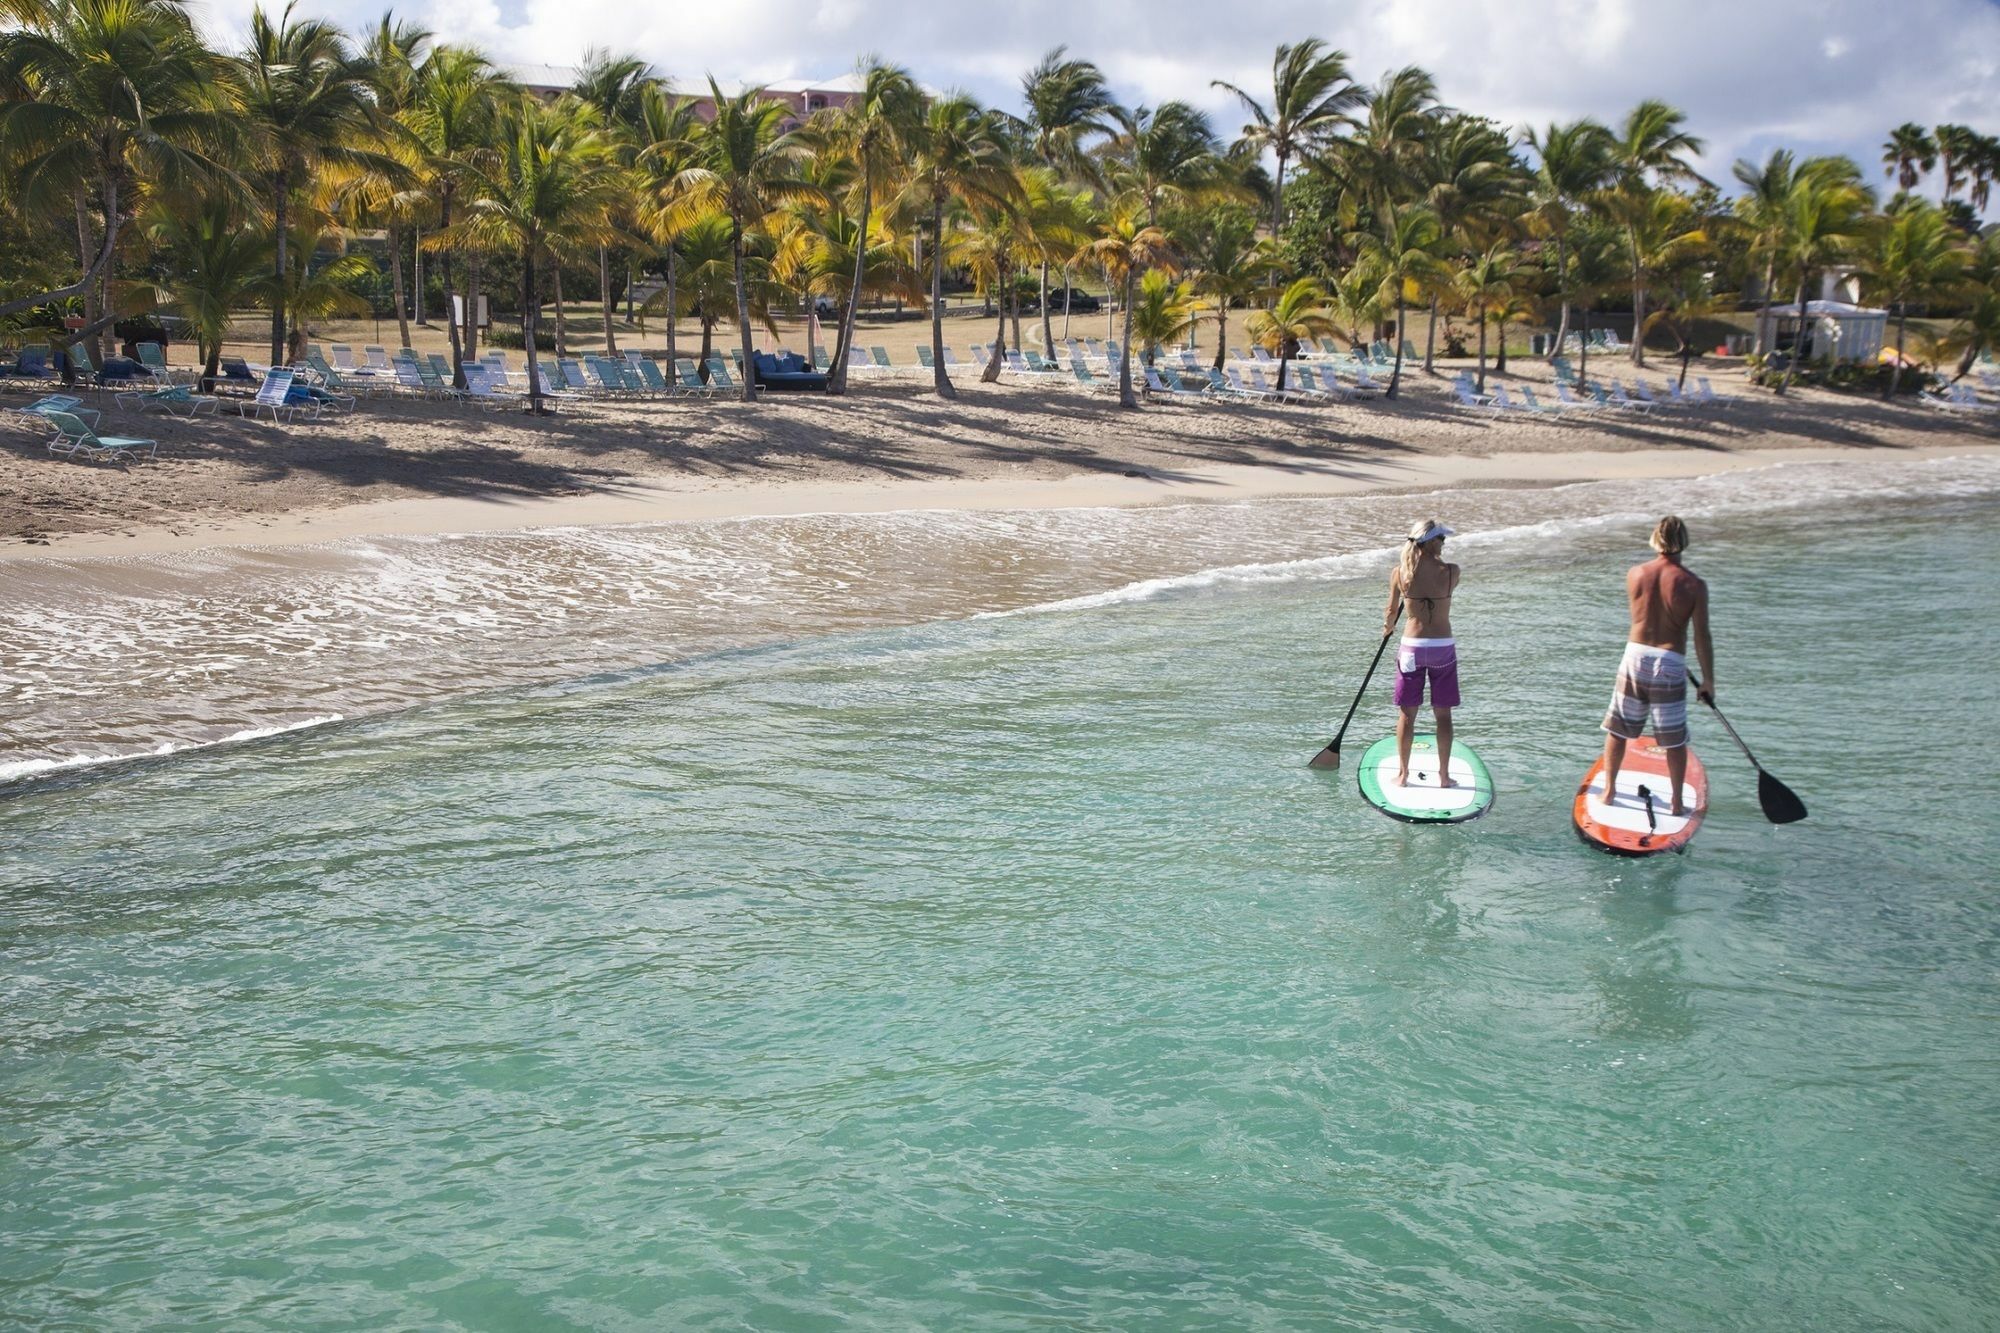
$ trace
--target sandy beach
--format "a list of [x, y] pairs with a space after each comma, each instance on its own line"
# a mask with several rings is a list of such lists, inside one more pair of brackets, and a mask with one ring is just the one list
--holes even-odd
[[[1325, 406], [1152, 404], [1137, 413], [1067, 387], [958, 378], [959, 400], [942, 402], [913, 374], [858, 384], [850, 398], [773, 396], [749, 406], [730, 399], [576, 403], [550, 419], [380, 398], [321, 422], [278, 425], [229, 416], [185, 421], [106, 410], [105, 430], [158, 438], [162, 457], [124, 469], [51, 458], [26, 423], [0, 431], [0, 559], [58, 555], [135, 555], [208, 546], [287, 545], [367, 535], [498, 531], [550, 526], [919, 508], [1012, 509], [1340, 494], [1369, 490], [1695, 476], [1777, 460], [1980, 452], [1998, 443], [1990, 416], [1952, 416], [1920, 404], [1806, 389], [1780, 399], [1715, 366], [1702, 369], [1731, 405], [1527, 420], [1468, 411], [1451, 400], [1449, 362], [1438, 375], [1409, 374], [1403, 399]], [[1543, 383], [1547, 367], [1517, 362], [1500, 384]]]

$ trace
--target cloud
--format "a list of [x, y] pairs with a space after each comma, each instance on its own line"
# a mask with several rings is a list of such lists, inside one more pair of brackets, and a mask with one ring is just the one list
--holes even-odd
[[[569, 65], [590, 46], [635, 51], [687, 87], [698, 87], [710, 71], [724, 81], [839, 75], [870, 53], [907, 66], [931, 86], [963, 89], [1008, 109], [1018, 109], [1020, 75], [1054, 44], [1100, 63], [1123, 101], [1152, 104], [1177, 96], [1205, 108], [1225, 134], [1241, 126], [1242, 112], [1210, 80], [1267, 88], [1274, 45], [1315, 34], [1347, 52], [1353, 73], [1365, 83], [1409, 63], [1431, 70], [1447, 103], [1515, 127], [1586, 115], [1614, 121], [1643, 97], [1659, 97], [1687, 111], [1692, 130], [1707, 142], [1701, 165], [1712, 178], [1727, 179], [1729, 162], [1781, 143], [1805, 152], [1845, 151], [1873, 170], [1887, 129], [1903, 121], [1968, 123], [1986, 133], [2000, 133], [2000, 10], [1989, 0], [1908, 0], [1889, 9], [1876, 0], [1687, 0], [1675, 5], [1616, 0], [1353, 0], [1336, 7], [1290, 0], [1219, 6], [1182, 0], [1013, 0], [1003, 6], [911, 0], [711, 0], [703, 5], [634, 6], [626, 0], [410, 0], [398, 13], [507, 61]], [[301, 0], [301, 8], [358, 29], [380, 17], [380, 0]], [[253, 0], [213, 0], [204, 24], [218, 39], [240, 44]]]

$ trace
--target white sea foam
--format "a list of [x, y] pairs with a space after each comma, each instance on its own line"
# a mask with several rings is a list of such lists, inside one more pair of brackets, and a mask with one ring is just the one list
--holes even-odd
[[211, 740], [179, 743], [165, 742], [148, 749], [123, 750], [111, 753], [82, 753], [53, 757], [0, 762], [0, 784], [47, 776], [58, 772], [128, 762], [253, 741], [345, 721], [341, 714], [331, 714], [291, 723], [247, 728]]

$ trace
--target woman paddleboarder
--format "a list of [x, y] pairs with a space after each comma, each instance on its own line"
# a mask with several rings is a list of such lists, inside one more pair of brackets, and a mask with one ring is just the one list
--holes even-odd
[[1441, 561], [1442, 546], [1453, 530], [1431, 519], [1412, 526], [1390, 580], [1389, 598], [1384, 617], [1384, 637], [1393, 632], [1399, 606], [1406, 612], [1393, 700], [1400, 711], [1396, 727], [1399, 763], [1395, 785], [1406, 787], [1416, 716], [1424, 701], [1427, 680], [1436, 730], [1440, 787], [1451, 787], [1452, 711], [1460, 702], [1455, 645], [1450, 620], [1450, 601], [1461, 578], [1459, 566]]

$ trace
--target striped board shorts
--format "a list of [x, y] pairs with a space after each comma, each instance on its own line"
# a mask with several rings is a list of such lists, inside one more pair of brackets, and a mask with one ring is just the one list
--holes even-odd
[[1601, 729], [1631, 741], [1641, 736], [1649, 719], [1655, 739], [1661, 748], [1676, 748], [1687, 744], [1686, 667], [1684, 654], [1637, 643], [1627, 643], [1617, 676], [1611, 701]]

